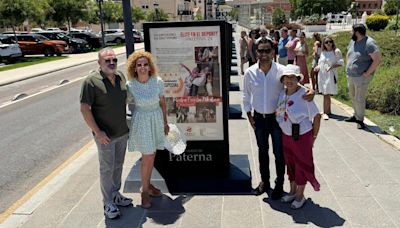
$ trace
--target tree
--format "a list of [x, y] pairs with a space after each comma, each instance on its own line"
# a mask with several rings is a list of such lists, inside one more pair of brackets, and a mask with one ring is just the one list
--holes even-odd
[[122, 6], [120, 3], [116, 3], [112, 1], [104, 1], [103, 4], [103, 17], [104, 21], [108, 23], [117, 22], [123, 22], [123, 11]]
[[5, 26], [9, 26], [13, 28], [15, 34], [15, 27], [22, 25], [25, 20], [30, 19], [34, 21], [39, 20], [45, 17], [45, 12], [49, 7], [46, 0], [0, 0], [0, 20]]
[[157, 9], [150, 11], [149, 11], [146, 17], [146, 20], [149, 21], [168, 21], [168, 14], [162, 9], [155, 8]]
[[131, 10], [132, 18], [132, 22], [135, 23], [139, 22], [141, 20], [145, 20], [146, 18], [146, 14], [144, 10], [142, 8], [134, 6], [134, 8], [133, 6]]
[[79, 20], [88, 18], [88, 14], [89, 10], [87, 9], [87, 5], [90, 5], [90, 0], [48, 0], [50, 5], [53, 10], [53, 11], [49, 16], [49, 18], [59, 23], [59, 25], [63, 25], [66, 21], [68, 24], [69, 29], [70, 29], [71, 23], [77, 23]]
[[228, 13], [228, 17], [229, 15], [231, 19], [238, 21], [239, 14], [239, 10], [238, 8], [234, 8], [229, 12]]
[[290, 0], [291, 5], [292, 7], [291, 16], [292, 18], [296, 18], [302, 16], [310, 15], [315, 14], [321, 14], [321, 12], [324, 14], [329, 13], [327, 12], [334, 13], [338, 13], [342, 11], [347, 11], [350, 6], [351, 2], [351, 0], [300, 0]]
[[275, 9], [272, 15], [272, 22], [275, 27], [280, 27], [280, 25], [285, 24], [287, 22], [285, 13], [284, 13], [283, 9], [278, 7], [278, 8]]
[[384, 6], [384, 11], [386, 14], [387, 15], [395, 15], [397, 12], [397, 1], [395, 0], [387, 0], [385, 5]]

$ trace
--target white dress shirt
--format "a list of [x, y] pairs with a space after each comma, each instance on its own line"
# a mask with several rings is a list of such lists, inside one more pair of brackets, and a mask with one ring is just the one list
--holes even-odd
[[279, 75], [283, 72], [284, 66], [276, 62], [272, 62], [271, 68], [266, 75], [259, 67], [259, 63], [253, 65], [246, 70], [244, 77], [243, 104], [245, 112], [251, 112], [253, 109], [259, 113], [264, 114], [269, 114], [274, 113], [277, 108], [277, 105], [280, 92], [284, 89], [283, 85], [279, 79]]

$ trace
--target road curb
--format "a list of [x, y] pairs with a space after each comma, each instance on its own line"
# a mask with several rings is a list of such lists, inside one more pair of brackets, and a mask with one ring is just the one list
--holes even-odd
[[[372, 121], [365, 117], [364, 121], [366, 124], [367, 129], [374, 134], [379, 138], [390, 145], [394, 148], [400, 151], [400, 139], [399, 139], [394, 136], [388, 134]], [[332, 99], [332, 103], [338, 106], [351, 116], [353, 113], [353, 109], [347, 105], [333, 98]]]
[[[3, 82], [0, 82], [0, 86], [2, 86], [12, 84], [17, 82], [22, 81], [40, 76], [41, 76], [52, 73], [62, 70], [78, 66], [93, 62], [97, 60], [97, 56], [95, 59], [87, 60], [86, 61], [61, 67], [54, 69], [46, 71], [31, 75], [29, 75], [25, 77], [17, 79], [11, 79], [7, 81]], [[120, 53], [118, 54], [115, 55], [118, 56], [126, 54], [127, 53]], [[64, 59], [63, 59], [64, 61], [66, 60]]]

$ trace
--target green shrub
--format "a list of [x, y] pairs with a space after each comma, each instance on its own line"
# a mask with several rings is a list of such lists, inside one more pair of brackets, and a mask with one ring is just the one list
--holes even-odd
[[369, 29], [374, 31], [378, 31], [386, 28], [387, 25], [389, 21], [389, 17], [388, 16], [378, 15], [372, 15], [367, 17], [366, 24], [368, 28]]
[[378, 68], [375, 77], [369, 87], [367, 99], [367, 108], [374, 109], [379, 111], [383, 113], [388, 113], [396, 115], [400, 115], [400, 65], [388, 68]]

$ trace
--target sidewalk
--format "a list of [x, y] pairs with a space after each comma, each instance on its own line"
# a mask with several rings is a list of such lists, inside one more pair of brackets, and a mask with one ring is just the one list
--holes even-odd
[[[67, 54], [68, 58], [39, 64], [34, 65], [26, 67], [21, 67], [16, 69], [0, 72], [0, 86], [9, 84], [17, 81], [26, 80], [24, 79], [35, 77], [53, 72], [63, 69], [72, 67], [94, 61], [98, 59], [98, 55], [97, 52], [88, 52], [90, 53], [72, 54]], [[120, 55], [126, 53], [125, 47], [119, 47], [114, 49], [116, 55]], [[135, 44], [135, 50], [140, 49], [144, 47], [144, 43]]]
[[[245, 228], [282, 227], [331, 227], [335, 226], [354, 227], [400, 227], [400, 196], [398, 192], [400, 185], [400, 151], [381, 140], [373, 133], [357, 129], [355, 123], [348, 123], [342, 120], [350, 114], [336, 103], [331, 107], [335, 117], [327, 121], [322, 121], [320, 133], [314, 148], [314, 158], [316, 166], [316, 175], [321, 185], [321, 192], [314, 192], [308, 184], [305, 194], [308, 199], [304, 207], [299, 210], [291, 210], [289, 205], [268, 199], [266, 193], [260, 196], [242, 195], [214, 195], [208, 196], [200, 195], [173, 196], [166, 194], [161, 198], [153, 198], [153, 208], [145, 210], [140, 207], [140, 194], [135, 192], [123, 193], [133, 199], [134, 206], [121, 209], [122, 217], [116, 220], [104, 219], [99, 184], [98, 160], [96, 147], [93, 143], [88, 149], [13, 213], [0, 227], [22, 227], [26, 228], [59, 227], [116, 227], [200, 227], [241, 227]], [[244, 154], [248, 156], [252, 173], [252, 183], [255, 187], [260, 180], [258, 169], [258, 152], [254, 134], [243, 113], [243, 119], [229, 121], [230, 154]], [[137, 153], [127, 153], [124, 166], [123, 182], [133, 165], [141, 156]], [[241, 104], [241, 92], [230, 92], [230, 103]], [[242, 89], [242, 76], [231, 77], [232, 82], [239, 82]], [[270, 166], [272, 180], [275, 175], [274, 165], [271, 161]], [[315, 100], [321, 109], [322, 97], [316, 96]], [[285, 180], [285, 190], [289, 190], [289, 183]]]

